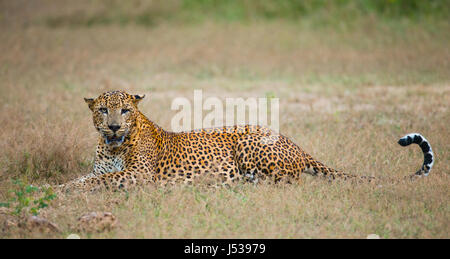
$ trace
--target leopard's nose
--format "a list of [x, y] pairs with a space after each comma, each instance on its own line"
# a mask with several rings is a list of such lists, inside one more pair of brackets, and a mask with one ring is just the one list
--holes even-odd
[[120, 125], [115, 124], [113, 125], [108, 125], [108, 128], [112, 130], [114, 132], [115, 132], [120, 129]]

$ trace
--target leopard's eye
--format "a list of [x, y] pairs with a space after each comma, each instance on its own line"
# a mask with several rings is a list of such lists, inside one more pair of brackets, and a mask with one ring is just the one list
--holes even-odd
[[122, 109], [121, 112], [121, 114], [125, 114], [129, 112], [131, 110], [127, 109]]
[[107, 114], [108, 112], [107, 108], [100, 108], [99, 111], [104, 114]]

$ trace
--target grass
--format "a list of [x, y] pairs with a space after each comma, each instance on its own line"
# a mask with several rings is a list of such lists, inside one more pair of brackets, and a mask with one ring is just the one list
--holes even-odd
[[[115, 22], [85, 26], [49, 26], [44, 22], [52, 17], [72, 14], [79, 6], [72, 4], [65, 8], [38, 2], [17, 9], [18, 1], [2, 2], [0, 45], [0, 124], [0, 202], [9, 200], [13, 187], [12, 178], [35, 185], [61, 183], [87, 173], [92, 165], [97, 134], [92, 126], [90, 113], [82, 98], [96, 96], [107, 90], [122, 89], [147, 96], [140, 105], [141, 110], [152, 120], [168, 130], [175, 111], [170, 110], [171, 100], [181, 95], [193, 99], [193, 89], [202, 89], [204, 96], [231, 97], [256, 97], [275, 96], [280, 98], [280, 125], [282, 133], [288, 136], [314, 157], [328, 165], [351, 173], [375, 175], [383, 177], [403, 177], [417, 170], [423, 158], [418, 147], [403, 148], [396, 144], [398, 138], [409, 132], [421, 132], [431, 143], [438, 159], [429, 177], [416, 182], [378, 187], [339, 182], [329, 183], [306, 176], [300, 185], [238, 185], [229, 189], [209, 190], [200, 186], [163, 189], [146, 188], [125, 193], [109, 193], [58, 195], [39, 215], [57, 224], [63, 232], [58, 234], [31, 233], [17, 229], [10, 230], [0, 229], [0, 238], [65, 237], [74, 231], [73, 226], [78, 217], [90, 211], [110, 211], [118, 218], [120, 227], [110, 232], [98, 233], [78, 233], [84, 238], [114, 237], [121, 238], [362, 238], [374, 233], [384, 238], [448, 238], [449, 228], [449, 128], [450, 79], [449, 24], [438, 20], [418, 19], [385, 21], [371, 15], [350, 26], [343, 24], [316, 26], [313, 17], [300, 22], [276, 19], [257, 19], [228, 22], [205, 20], [199, 23], [180, 24], [163, 20], [150, 27], [129, 23], [125, 26]], [[4, 215], [0, 213], [0, 225], [4, 220]]]
[[147, 1], [131, 0], [126, 2], [114, 0], [102, 0], [94, 2], [82, 0], [77, 5], [59, 1], [53, 4], [55, 9], [59, 11], [46, 16], [32, 15], [39, 21], [50, 27], [87, 27], [109, 25], [113, 24], [123, 26], [132, 24], [147, 27], [154, 27], [160, 24], [169, 22], [179, 24], [195, 24], [210, 20], [218, 22], [245, 22], [280, 20], [288, 21], [303, 25], [310, 25], [324, 27], [332, 26], [338, 24], [345, 26], [350, 26], [363, 20], [368, 16], [386, 22], [402, 20], [427, 22], [439, 20], [444, 21], [449, 18], [450, 3], [444, 0], [423, 1], [419, 0], [362, 0], [358, 1], [344, 0], [337, 1], [315, 0], [280, 0], [275, 3], [270, 0], [174, 0], [165, 0]]

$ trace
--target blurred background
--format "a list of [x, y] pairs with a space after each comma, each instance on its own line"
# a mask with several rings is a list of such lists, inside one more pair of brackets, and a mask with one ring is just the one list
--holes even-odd
[[207, 0], [132, 0], [128, 1], [112, 0], [103, 0], [93, 1], [83, 0], [75, 2], [68, 1], [37, 0], [33, 1], [20, 0], [16, 1], [2, 1], [2, 20], [27, 24], [43, 23], [50, 27], [69, 26], [89, 26], [115, 24], [122, 25], [137, 25], [151, 27], [162, 23], [171, 22], [180, 24], [204, 22], [209, 20], [225, 22], [245, 22], [283, 20], [299, 23], [307, 23], [316, 26], [350, 26], [362, 21], [373, 20], [389, 22], [410, 21], [421, 22], [448, 21], [449, 11], [449, 2], [444, 0], [431, 0], [427, 1], [413, 0], [360, 0], [356, 1], [346, 0], [329, 1], [323, 0]]
[[[274, 78], [295, 79], [296, 83], [328, 85], [332, 80], [334, 84], [356, 85], [436, 83], [448, 80], [448, 55], [450, 2], [445, 0], [361, 0], [357, 1], [293, 0], [153, 0], [145, 1], [139, 0], [121, 1], [117, 0], [79, 1], [24, 0], [10, 1], [1, 0], [0, 5], [1, 46], [3, 66], [7, 66], [11, 59], [30, 58], [28, 64], [41, 66], [40, 57], [45, 54], [45, 60], [56, 62], [53, 55], [60, 51], [67, 55], [67, 62], [60, 63], [57, 69], [75, 69], [78, 73], [94, 68], [98, 74], [101, 70], [118, 69], [114, 74], [130, 74], [143, 70], [154, 75], [160, 73], [179, 73], [196, 78], [211, 79], [220, 77], [233, 78]], [[91, 59], [83, 59], [84, 55], [90, 55]], [[125, 56], [129, 58], [129, 62], [122, 60]], [[31, 57], [27, 55], [28, 51], [34, 53]]]

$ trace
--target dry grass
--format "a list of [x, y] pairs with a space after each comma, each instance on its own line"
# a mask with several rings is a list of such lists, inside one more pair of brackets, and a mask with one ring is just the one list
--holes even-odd
[[96, 136], [88, 110], [82, 98], [97, 95], [106, 90], [119, 88], [135, 93], [148, 94], [140, 108], [147, 116], [165, 128], [170, 128], [170, 102], [174, 97], [185, 96], [192, 99], [193, 89], [203, 89], [205, 96], [231, 97], [244, 96], [263, 97], [269, 93], [280, 98], [281, 131], [318, 159], [330, 166], [358, 174], [397, 177], [408, 175], [419, 167], [422, 156], [417, 147], [401, 148], [395, 141], [405, 133], [419, 132], [426, 136], [433, 146], [437, 160], [430, 176], [417, 182], [377, 187], [338, 182], [331, 184], [305, 176], [305, 182], [299, 185], [245, 185], [212, 191], [196, 187], [134, 190], [129, 193], [103, 193], [60, 196], [40, 214], [59, 225], [63, 232], [52, 236], [18, 231], [0, 232], [0, 237], [64, 237], [69, 234], [76, 219], [86, 212], [104, 210], [114, 212], [120, 223], [120, 228], [110, 232], [90, 234], [80, 233], [83, 237], [210, 238], [338, 238], [347, 237], [364, 238], [373, 232], [385, 238], [449, 238], [449, 190], [450, 152], [449, 145], [450, 61], [448, 25], [443, 23], [432, 32], [415, 24], [399, 30], [385, 27], [369, 20], [363, 27], [347, 31], [337, 31], [331, 28], [313, 30], [282, 22], [239, 24], [204, 24], [192, 26], [161, 25], [154, 28], [107, 26], [84, 28], [50, 28], [38, 23], [25, 26], [12, 26], [1, 24], [0, 45], [0, 124], [0, 202], [8, 198], [12, 178], [22, 178], [33, 184], [60, 183], [86, 173], [91, 166]]

